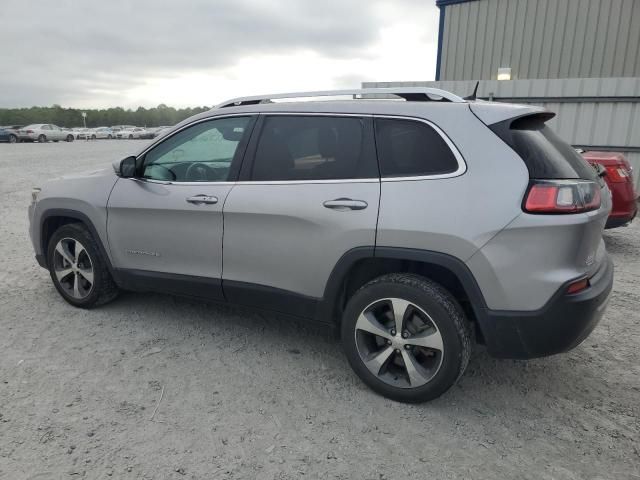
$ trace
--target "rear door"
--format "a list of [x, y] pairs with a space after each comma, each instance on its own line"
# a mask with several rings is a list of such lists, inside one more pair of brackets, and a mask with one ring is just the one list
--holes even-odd
[[[146, 278], [158, 289], [158, 278], [179, 287], [171, 290], [181, 291], [180, 283], [187, 288], [185, 293], [221, 298], [222, 246], [223, 221], [222, 209], [236, 176], [255, 116], [229, 116], [196, 123], [167, 138], [138, 158], [139, 170], [137, 178], [122, 178], [118, 180], [109, 198], [108, 227], [108, 241], [115, 267], [124, 271], [129, 277]], [[200, 286], [204, 291], [195, 291]]]
[[224, 210], [225, 221], [223, 286], [226, 298], [237, 303], [253, 304], [303, 316], [311, 316], [318, 299], [322, 297], [328, 277], [341, 256], [355, 247], [374, 246], [380, 189], [371, 118], [354, 116], [270, 114], [262, 116], [256, 127], [239, 182], [228, 195]]
[[61, 128], [56, 125], [51, 125], [52, 130], [51, 133], [51, 139], [56, 140], [64, 140], [66, 137], [65, 133]]

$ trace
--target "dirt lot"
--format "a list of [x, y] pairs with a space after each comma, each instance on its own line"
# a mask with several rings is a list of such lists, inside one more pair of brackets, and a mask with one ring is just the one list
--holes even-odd
[[493, 360], [478, 346], [460, 383], [437, 401], [417, 406], [398, 404], [373, 394], [351, 372], [336, 340], [325, 331], [260, 313], [159, 295], [127, 294], [111, 304], [90, 312], [71, 308], [56, 294], [46, 271], [37, 266], [28, 237], [26, 212], [31, 187], [55, 175], [106, 165], [143, 145], [138, 141], [77, 142], [72, 143], [0, 145], [0, 259], [0, 479], [106, 478], [266, 478], [334, 478], [391, 479], [418, 478], [623, 479], [640, 477], [640, 223], [604, 235], [616, 265], [616, 283], [606, 316], [588, 340], [568, 354], [528, 362]]

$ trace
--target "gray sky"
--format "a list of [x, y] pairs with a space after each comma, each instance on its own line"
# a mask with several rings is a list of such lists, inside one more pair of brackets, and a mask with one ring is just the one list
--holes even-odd
[[437, 43], [438, 12], [434, 0], [189, 0], [157, 1], [31, 0], [27, 2], [5, 1], [0, 12], [0, 107], [9, 107], [59, 104], [72, 107], [153, 106], [162, 103], [174, 106], [212, 105], [230, 97], [273, 92], [359, 87], [361, 81], [430, 80], [434, 78]]

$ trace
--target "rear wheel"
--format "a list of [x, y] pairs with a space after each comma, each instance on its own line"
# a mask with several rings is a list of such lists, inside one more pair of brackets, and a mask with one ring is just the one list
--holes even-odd
[[132, 134], [130, 134], [128, 138], [131, 139], [133, 139], [134, 138]]
[[95, 140], [96, 139], [96, 135], [94, 133], [91, 137], [92, 140]]
[[433, 399], [441, 395], [451, 387], [463, 373], [468, 363], [471, 350], [471, 331], [462, 309], [450, 293], [438, 284], [420, 276], [408, 274], [390, 274], [375, 279], [358, 290], [349, 301], [345, 310], [341, 330], [343, 346], [350, 364], [358, 376], [375, 391], [391, 399], [406, 402], [420, 402]]
[[73, 135], [69, 135], [66, 137], [66, 141], [69, 142], [73, 142], [74, 140], [74, 139]]
[[45, 135], [44, 134], [40, 134], [37, 139], [39, 143], [45, 143], [46, 141], [47, 140]]
[[117, 296], [118, 290], [109, 272], [105, 261], [95, 240], [83, 224], [75, 223], [62, 226], [55, 232], [49, 242], [47, 253], [47, 258], [50, 274], [55, 287], [64, 299], [72, 305], [82, 308], [91, 308], [109, 302]]
[[112, 139], [114, 137], [110, 134], [109, 133], [107, 138], [109, 139]]
[[18, 141], [18, 139], [16, 135], [11, 134], [9, 137], [9, 142], [12, 143], [17, 143]]

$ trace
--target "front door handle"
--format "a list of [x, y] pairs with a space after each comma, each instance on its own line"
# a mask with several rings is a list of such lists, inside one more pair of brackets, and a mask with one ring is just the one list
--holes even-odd
[[210, 204], [214, 204], [218, 203], [218, 198], [214, 196], [205, 195], [201, 194], [190, 197], [186, 198], [186, 202], [197, 205]]
[[329, 200], [324, 202], [323, 206], [327, 208], [340, 211], [355, 210], [362, 210], [368, 207], [368, 202], [361, 200], [356, 200], [348, 198], [337, 198], [339, 199]]

